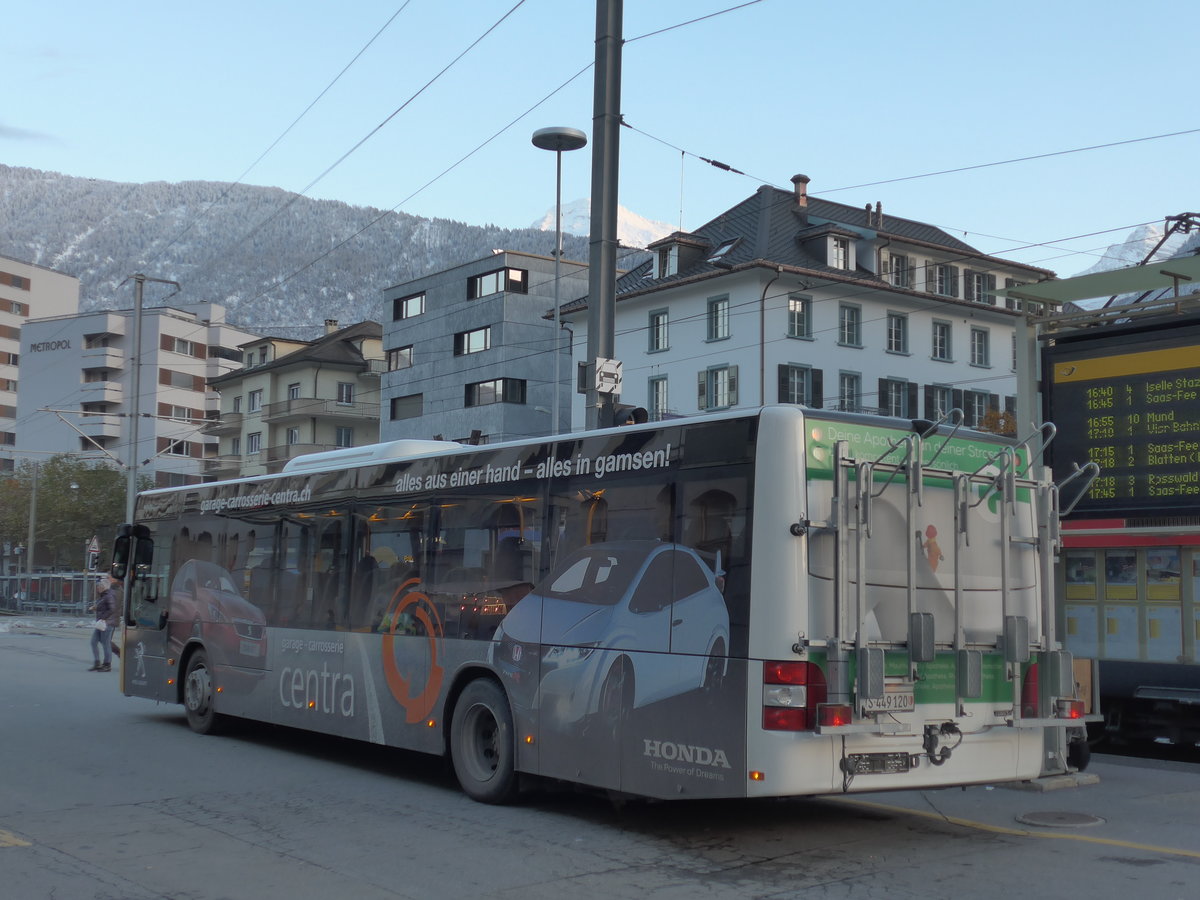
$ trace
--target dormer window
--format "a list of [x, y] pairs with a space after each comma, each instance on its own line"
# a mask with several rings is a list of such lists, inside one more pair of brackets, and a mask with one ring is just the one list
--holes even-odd
[[851, 245], [848, 237], [834, 235], [831, 239], [829, 265], [835, 269], [851, 269]]
[[719, 264], [738, 242], [739, 238], [734, 238], [723, 242], [707, 257], [706, 261], [710, 264]]
[[659, 248], [657, 252], [657, 264], [656, 277], [661, 278], [676, 274], [678, 270], [678, 245], [672, 244], [667, 246]]

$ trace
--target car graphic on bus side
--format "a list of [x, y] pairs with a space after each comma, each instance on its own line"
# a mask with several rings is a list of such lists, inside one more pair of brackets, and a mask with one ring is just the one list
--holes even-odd
[[177, 571], [171, 585], [171, 618], [168, 624], [169, 644], [177, 654], [190, 639], [196, 638], [203, 642], [215, 665], [226, 665], [246, 669], [265, 669], [267, 661], [266, 620], [261, 609], [243, 598], [233, 578], [227, 570], [211, 562], [193, 559], [184, 562]]
[[547, 580], [509, 610], [496, 633], [492, 661], [506, 680], [513, 703], [526, 709], [539, 708], [545, 724], [560, 731], [580, 727], [594, 714], [609, 720], [635, 709], [704, 687], [715, 688], [725, 676], [729, 643], [729, 616], [723, 594], [723, 575], [718, 557], [714, 570], [695, 550], [678, 544], [644, 540], [606, 542], [586, 546], [570, 554]]

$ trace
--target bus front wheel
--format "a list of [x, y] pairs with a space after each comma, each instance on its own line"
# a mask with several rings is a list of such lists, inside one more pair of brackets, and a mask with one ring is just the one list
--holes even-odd
[[453, 713], [450, 741], [451, 758], [456, 776], [464, 792], [473, 799], [481, 802], [497, 804], [508, 802], [516, 794], [515, 749], [512, 715], [504, 692], [494, 681], [479, 679], [469, 683], [460, 696]]
[[204, 650], [198, 649], [189, 658], [184, 679], [183, 696], [188, 724], [198, 734], [216, 734], [223, 724], [223, 719], [215, 710], [214, 702], [215, 696], [211, 669]]

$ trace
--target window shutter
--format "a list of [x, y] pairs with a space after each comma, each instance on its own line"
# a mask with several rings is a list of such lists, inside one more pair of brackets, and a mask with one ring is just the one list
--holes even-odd
[[1006, 412], [1011, 414], [1015, 413], [1015, 396], [1007, 395], [1004, 399], [1004, 408]]
[[976, 273], [972, 269], [965, 270], [964, 287], [964, 299], [968, 301], [972, 301], [976, 300], [975, 293], [974, 277]]
[[1000, 397], [996, 394], [988, 394], [988, 409], [992, 411], [999, 412], [1000, 406]]
[[878, 379], [878, 387], [876, 408], [878, 413], [882, 415], [886, 415], [888, 406], [887, 399], [888, 395], [887, 390], [889, 382], [888, 379]]
[[948, 266], [949, 276], [949, 288], [948, 295], [952, 297], [959, 297], [958, 283], [959, 279], [959, 271], [958, 267], [952, 266]]
[[810, 401], [809, 405], [814, 408], [823, 408], [823, 370], [813, 368], [810, 371]]
[[738, 383], [737, 374], [738, 366], [728, 366], [729, 392], [729, 402], [730, 406], [736, 406], [738, 403]]
[[934, 390], [932, 385], [925, 385], [924, 390], [924, 410], [926, 419], [934, 420], [937, 418], [934, 400]]
[[790, 402], [789, 393], [789, 381], [790, 367], [785, 364], [778, 365], [777, 384], [778, 391], [777, 402], [782, 403], [786, 403]]
[[914, 382], [907, 383], [907, 401], [906, 414], [910, 417], [916, 417], [918, 414], [918, 397], [919, 385]]
[[708, 374], [705, 370], [698, 373], [698, 397], [697, 406], [699, 410], [703, 410], [707, 409], [707, 380]]
[[996, 290], [996, 278], [994, 274], [988, 274], [985, 276], [987, 291], [989, 292], [986, 300], [989, 304], [994, 305], [996, 304], [995, 290]]
[[925, 281], [924, 288], [927, 293], [936, 293], [937, 283], [936, 263], [932, 260], [925, 260]]
[[964, 410], [964, 392], [959, 389], [953, 389], [951, 394], [952, 398], [952, 407], [960, 410]]

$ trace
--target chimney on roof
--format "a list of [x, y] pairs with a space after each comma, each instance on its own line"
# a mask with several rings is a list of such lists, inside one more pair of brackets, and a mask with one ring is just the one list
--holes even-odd
[[327, 335], [334, 333], [338, 330], [338, 319], [326, 319], [324, 322], [324, 334]]
[[791, 180], [795, 188], [795, 195], [797, 207], [802, 210], [807, 208], [808, 201], [807, 186], [810, 181], [808, 176], [801, 174], [792, 176]]
[[883, 223], [882, 214], [882, 205], [880, 201], [877, 201], [875, 208], [875, 228], [882, 228]]

